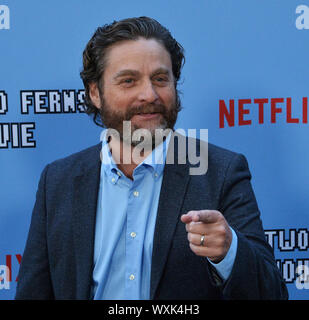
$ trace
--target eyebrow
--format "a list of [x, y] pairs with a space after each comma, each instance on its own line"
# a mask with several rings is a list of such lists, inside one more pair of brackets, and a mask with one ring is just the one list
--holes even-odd
[[168, 69], [164, 68], [160, 67], [162, 68], [159, 68], [152, 73], [151, 76], [156, 76], [154, 75], [162, 74], [169, 75], [169, 73], [170, 73]]
[[113, 78], [115, 79], [120, 78], [120, 77], [129, 75], [133, 76], [137, 76], [139, 73], [139, 72], [135, 70], [125, 69], [126, 70], [122, 70], [117, 73]]
[[[131, 76], [138, 76], [140, 74], [139, 71], [130, 69], [125, 69], [120, 71], [113, 77], [115, 80], [121, 77], [130, 75]], [[170, 73], [168, 69], [162, 67], [157, 69], [153, 72], [152, 71], [151, 77], [152, 77], [159, 74], [164, 74], [168, 75]]]

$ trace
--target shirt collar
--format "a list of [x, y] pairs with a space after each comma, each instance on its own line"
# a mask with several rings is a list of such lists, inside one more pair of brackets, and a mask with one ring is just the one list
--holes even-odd
[[[133, 170], [136, 171], [140, 170], [145, 167], [151, 169], [156, 176], [160, 176], [163, 172], [166, 158], [167, 148], [169, 144], [171, 136], [171, 133], [170, 133], [162, 143], [160, 143], [140, 164]], [[107, 129], [103, 129], [101, 136], [102, 143], [101, 156], [102, 167], [104, 172], [109, 176], [113, 176], [115, 180], [114, 181], [118, 180], [123, 174], [116, 164], [111, 154], [107, 139], [106, 140]]]

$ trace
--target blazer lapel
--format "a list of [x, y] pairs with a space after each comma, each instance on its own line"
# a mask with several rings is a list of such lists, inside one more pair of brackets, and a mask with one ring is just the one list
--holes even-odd
[[188, 183], [190, 178], [189, 173], [189, 166], [187, 160], [186, 155], [182, 155], [183, 159], [178, 158], [178, 139], [176, 144], [172, 140], [169, 146], [174, 145], [174, 148], [168, 150], [174, 154], [174, 164], [165, 164], [164, 175], [162, 183], [157, 215], [153, 245], [150, 292], [150, 299], [153, 299], [161, 277], [168, 255], [176, 225], [180, 218], [181, 212], [180, 212]]
[[76, 175], [74, 179], [73, 193], [73, 224], [74, 250], [76, 259], [75, 263], [76, 273], [76, 286], [77, 290], [76, 295], [76, 299], [89, 299], [92, 279], [93, 260], [94, 240], [95, 222], [98, 192], [100, 180], [100, 158], [99, 154], [101, 145], [100, 143], [81, 165], [81, 169]]

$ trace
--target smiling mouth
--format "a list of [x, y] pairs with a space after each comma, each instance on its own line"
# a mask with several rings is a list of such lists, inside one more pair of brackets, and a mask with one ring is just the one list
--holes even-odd
[[159, 112], [147, 112], [145, 113], [137, 113], [137, 115], [145, 115], [152, 114], [156, 114]]
[[136, 116], [140, 118], [147, 119], [149, 119], [157, 117], [160, 113], [156, 112], [151, 112], [153, 113], [139, 113], [134, 116]]

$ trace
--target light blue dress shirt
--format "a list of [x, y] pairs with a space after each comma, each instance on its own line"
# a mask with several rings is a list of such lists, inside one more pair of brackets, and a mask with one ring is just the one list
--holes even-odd
[[[129, 179], [118, 168], [110, 152], [105, 133], [102, 143], [102, 158], [100, 182], [96, 218], [94, 252], [94, 263], [92, 293], [95, 300], [146, 300], [150, 298], [150, 279], [152, 255], [153, 239], [160, 192], [163, 177], [163, 173], [167, 147], [170, 140], [170, 135], [140, 164], [133, 170], [133, 180]], [[219, 264], [213, 264], [222, 278], [227, 280], [233, 265], [237, 248], [237, 236], [232, 229], [233, 235], [232, 244], [225, 258]]]

